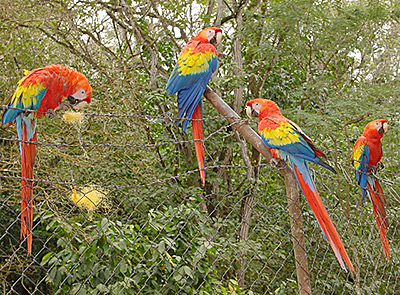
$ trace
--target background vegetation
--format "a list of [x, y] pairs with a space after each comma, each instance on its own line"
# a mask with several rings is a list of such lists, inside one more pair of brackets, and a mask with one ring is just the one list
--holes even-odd
[[[295, 294], [298, 290], [283, 179], [244, 142], [208, 102], [204, 103], [206, 142], [207, 183], [204, 189], [200, 187], [190, 130], [187, 135], [175, 127], [176, 107], [175, 97], [166, 95], [164, 87], [182, 46], [203, 27], [213, 25], [222, 27], [224, 34], [218, 73], [210, 84], [220, 96], [242, 115], [245, 101], [257, 96], [272, 99], [282, 107], [284, 114], [300, 125], [326, 153], [339, 172], [338, 177], [313, 165], [318, 188], [357, 269], [356, 276], [350, 276], [340, 268], [303, 197], [302, 206], [311, 283], [314, 294], [395, 294], [399, 289], [400, 269], [399, 250], [400, 230], [398, 226], [400, 208], [399, 139], [400, 1], [329, 1], [279, 0], [264, 1], [230, 0], [167, 1], [93, 0], [0, 0], [0, 96], [4, 99], [12, 93], [24, 70], [59, 62], [85, 73], [94, 88], [93, 103], [84, 110], [87, 115], [82, 125], [66, 123], [61, 117], [40, 120], [38, 131], [40, 144], [37, 149], [33, 256], [27, 256], [24, 244], [19, 242], [19, 189], [20, 161], [14, 128], [0, 128], [0, 288], [4, 294]], [[386, 196], [392, 261], [384, 260], [370, 202], [362, 203], [350, 158], [352, 147], [366, 123], [377, 118], [389, 119], [390, 130], [384, 139], [384, 170], [379, 173]], [[94, 211], [79, 209], [70, 199], [72, 184], [79, 190], [93, 184], [106, 195]], [[248, 198], [255, 198], [248, 236], [243, 238], [243, 208]]]

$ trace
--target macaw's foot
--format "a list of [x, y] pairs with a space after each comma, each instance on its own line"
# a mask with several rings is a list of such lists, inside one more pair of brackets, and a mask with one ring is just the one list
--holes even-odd
[[369, 168], [371, 169], [368, 170], [374, 174], [375, 174], [381, 170], [385, 169], [384, 168], [384, 164], [382, 162], [378, 162], [377, 164]]
[[56, 116], [56, 112], [52, 109], [48, 109], [45, 114], [46, 117], [52, 119], [50, 118], [54, 118]]
[[271, 166], [278, 170], [282, 169], [285, 163], [286, 162], [282, 160], [278, 160], [274, 158], [271, 158], [271, 160], [269, 162]]
[[73, 108], [71, 104], [68, 100], [64, 100], [66, 101], [61, 101], [63, 102], [59, 103], [59, 107], [58, 108], [62, 110], [74, 109]]
[[277, 168], [279, 163], [280, 162], [276, 159], [272, 157], [269, 162], [272, 167]]
[[378, 167], [375, 169], [379, 170], [383, 170], [384, 168], [384, 164], [381, 162], [379, 162], [374, 166]]

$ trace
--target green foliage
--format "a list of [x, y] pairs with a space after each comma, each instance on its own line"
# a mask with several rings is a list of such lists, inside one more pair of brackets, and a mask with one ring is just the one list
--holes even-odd
[[[295, 294], [298, 290], [284, 180], [262, 160], [256, 178], [247, 179], [248, 168], [235, 132], [208, 102], [204, 102], [207, 181], [205, 189], [200, 186], [190, 129], [186, 135], [175, 127], [176, 98], [166, 95], [164, 87], [183, 44], [205, 25], [215, 23], [218, 13], [217, 1], [24, 1], [3, 0], [0, 5], [0, 96], [6, 98], [11, 94], [24, 71], [52, 63], [60, 63], [84, 72], [93, 86], [93, 103], [86, 108], [84, 125], [78, 126], [67, 123], [58, 116], [52, 120], [44, 119], [37, 124], [39, 141], [51, 145], [38, 145], [35, 174], [35, 206], [34, 255], [26, 258], [23, 246], [19, 247], [19, 153], [17, 144], [7, 139], [16, 137], [14, 128], [0, 128], [0, 227], [4, 235], [0, 236], [0, 289], [6, 293], [41, 292], [45, 294], [284, 294]], [[400, 19], [400, 3], [387, 1], [273, 1], [242, 1], [243, 28], [238, 29], [238, 1], [224, 1], [221, 17], [224, 33], [218, 75], [209, 83], [232, 106], [236, 104], [235, 88], [244, 87], [243, 101], [259, 96], [277, 101], [284, 113], [299, 125], [328, 156], [329, 161], [339, 172], [338, 177], [313, 165], [318, 189], [358, 272], [353, 278], [342, 271], [303, 197], [302, 204], [307, 255], [313, 293], [367, 294], [394, 293], [398, 290], [400, 230], [395, 221], [399, 213], [399, 139], [397, 135], [400, 125], [398, 24]], [[370, 203], [362, 204], [350, 158], [352, 146], [367, 122], [379, 117], [389, 119], [390, 130], [383, 140], [385, 169], [379, 174], [387, 197], [387, 211], [390, 225], [389, 238], [393, 254], [391, 262], [384, 261]], [[80, 210], [70, 200], [72, 182], [78, 191], [89, 185], [99, 186], [107, 196], [95, 212]], [[254, 203], [247, 241], [239, 239], [244, 203], [254, 196]], [[244, 69], [239, 69], [233, 48], [236, 38], [242, 38], [241, 51]], [[242, 265], [246, 274], [242, 282], [239, 276]], [[256, 129], [256, 123], [252, 120], [249, 125]]]
[[183, 204], [178, 207], [168, 207], [161, 210], [150, 210], [147, 219], [140, 224], [128, 224], [98, 216], [98, 220], [86, 226], [78, 221], [72, 222], [66, 222], [56, 217], [50, 212], [46, 213], [42, 219], [51, 221], [45, 229], [54, 233], [53, 239], [57, 239], [57, 250], [46, 254], [42, 260], [42, 264], [48, 267], [49, 271], [46, 281], [55, 286], [62, 286], [63, 294], [100, 294], [104, 293], [121, 294], [132, 294], [132, 292], [143, 292], [144, 294], [185, 292], [190, 293], [196, 291], [212, 290], [217, 289], [221, 282], [217, 273], [210, 262], [217, 254], [218, 244], [206, 239], [205, 236], [213, 234], [208, 227], [204, 227], [206, 216], [198, 210], [198, 205], [193, 198], [189, 203]]

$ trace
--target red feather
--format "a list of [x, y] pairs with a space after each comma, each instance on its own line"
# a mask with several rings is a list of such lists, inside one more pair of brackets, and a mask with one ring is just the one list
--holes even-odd
[[317, 191], [313, 191], [310, 187], [305, 181], [302, 175], [296, 165], [293, 165], [295, 174], [312, 210], [318, 221], [339, 262], [343, 268], [343, 258], [348, 268], [349, 266], [350, 271], [355, 272], [354, 268], [352, 264], [342, 243], [338, 233]]
[[20, 87], [29, 87], [32, 85], [42, 84], [43, 87], [47, 88], [47, 91], [41, 102], [37, 113], [33, 113], [35, 117], [43, 117], [48, 109], [57, 109], [62, 101], [63, 97], [67, 97], [80, 88], [85, 89], [87, 97], [83, 100], [90, 104], [91, 100], [92, 89], [85, 75], [63, 66], [51, 64], [45, 67], [32, 70], [26, 75], [21, 83]]
[[203, 121], [201, 120], [195, 120], [198, 119], [202, 119], [201, 107], [199, 103], [196, 107], [192, 116], [193, 121], [192, 122], [193, 137], [195, 141], [194, 143], [195, 145], [196, 155], [198, 163], [198, 166], [200, 170], [200, 175], [202, 180], [202, 184], [204, 187], [205, 183], [205, 172], [204, 167], [205, 159], [204, 144], [204, 140]]
[[377, 179], [375, 179], [374, 188], [368, 183], [368, 190], [372, 205], [373, 205], [373, 209], [380, 235], [383, 247], [384, 253], [387, 259], [390, 259], [390, 249], [388, 240], [386, 236], [386, 232], [388, 229], [388, 222], [386, 217], [385, 206], [385, 202], [384, 198], [383, 191]]
[[[36, 145], [31, 143], [21, 142], [22, 152], [22, 169], [21, 174], [22, 178], [21, 183], [21, 239], [26, 237], [27, 241], [28, 254], [31, 254], [32, 250], [32, 236], [33, 214], [33, 169], [35, 158]], [[26, 126], [24, 122], [22, 122], [22, 140], [27, 142], [27, 135]], [[36, 131], [30, 141], [37, 141]]]

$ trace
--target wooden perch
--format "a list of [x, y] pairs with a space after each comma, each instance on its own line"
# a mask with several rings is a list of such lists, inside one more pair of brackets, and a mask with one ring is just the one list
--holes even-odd
[[[298, 287], [300, 295], [311, 295], [311, 290], [310, 281], [308, 271], [308, 265], [304, 239], [304, 234], [299, 196], [299, 192], [294, 174], [289, 166], [284, 161], [280, 161], [276, 167], [278, 171], [285, 179], [286, 189], [291, 227], [291, 231], [296, 267]], [[236, 124], [231, 125], [237, 129], [240, 134], [253, 146], [270, 162], [273, 158], [259, 136], [227, 103], [208, 87], [207, 88], [204, 93], [205, 98], [209, 101], [220, 114], [226, 118], [229, 123], [239, 122]]]

